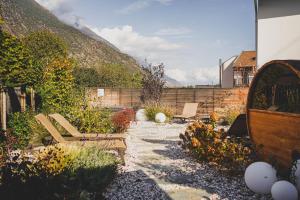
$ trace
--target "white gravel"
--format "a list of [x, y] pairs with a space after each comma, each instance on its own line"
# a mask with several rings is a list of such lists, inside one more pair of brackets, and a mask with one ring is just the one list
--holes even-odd
[[190, 200], [199, 199], [235, 199], [239, 200], [246, 199], [268, 199], [271, 197], [257, 195], [247, 189], [242, 176], [238, 177], [230, 177], [220, 174], [206, 165], [197, 162], [185, 153], [178, 144], [179, 138], [179, 134], [185, 131], [186, 124], [158, 124], [151, 122], [140, 122], [132, 124], [128, 132], [129, 135], [126, 140], [128, 148], [125, 156], [126, 166], [120, 166], [119, 173], [108, 188], [104, 194], [105, 198], [113, 200], [150, 199], [186, 199]]

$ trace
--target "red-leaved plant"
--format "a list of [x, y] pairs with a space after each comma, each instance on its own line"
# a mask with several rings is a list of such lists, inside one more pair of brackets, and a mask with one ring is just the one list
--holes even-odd
[[120, 111], [116, 113], [112, 116], [112, 121], [114, 125], [115, 131], [116, 132], [122, 133], [126, 131], [130, 125], [130, 120], [128, 116], [125, 111]]
[[134, 110], [135, 109], [130, 108], [126, 108], [123, 110], [121, 111], [124, 112], [124, 113], [127, 117], [129, 121], [135, 121], [135, 114], [136, 114]]

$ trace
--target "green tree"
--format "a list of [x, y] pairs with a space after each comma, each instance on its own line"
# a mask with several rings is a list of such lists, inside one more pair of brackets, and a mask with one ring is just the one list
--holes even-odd
[[127, 70], [129, 69], [121, 65], [115, 64], [107, 64], [106, 66], [102, 66], [99, 71], [100, 76], [100, 80], [99, 85], [105, 87], [114, 87], [135, 88], [140, 88], [141, 86], [142, 80], [142, 76], [141, 72], [137, 72], [133, 73]]
[[69, 59], [65, 58], [59, 58], [54, 60], [45, 67], [43, 78], [43, 84], [38, 88], [38, 92], [42, 99], [42, 107], [43, 111], [48, 112], [57, 112], [66, 113], [71, 106], [72, 106], [74, 102], [72, 96], [74, 86], [73, 67], [72, 63]]
[[31, 84], [30, 78], [34, 72], [34, 70], [32, 67], [32, 61], [29, 53], [22, 43], [19, 39], [0, 29], [0, 81], [2, 86], [11, 87], [19, 86], [24, 85]]
[[39, 82], [41, 79], [39, 78], [43, 75], [43, 71], [45, 67], [55, 59], [63, 57], [63, 58], [67, 57], [67, 46], [65, 42], [58, 36], [54, 33], [51, 32], [47, 30], [43, 30], [41, 31], [33, 32], [23, 39], [24, 43], [28, 49], [30, 54], [32, 55], [33, 65], [35, 69], [35, 73], [33, 77], [30, 78], [35, 82]]
[[76, 67], [78, 68], [75, 68], [73, 73], [74, 75], [76, 85], [82, 87], [95, 87], [99, 86], [100, 80], [100, 75], [95, 69], [91, 68], [82, 68]]

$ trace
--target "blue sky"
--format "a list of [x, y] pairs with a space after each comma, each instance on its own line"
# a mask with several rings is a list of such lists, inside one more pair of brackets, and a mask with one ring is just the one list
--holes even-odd
[[218, 59], [220, 58], [224, 60], [234, 55], [238, 55], [243, 50], [253, 50], [255, 47], [255, 25], [254, 6], [252, 0], [83, 0], [36, 0], [63, 20], [71, 24], [75, 21], [79, 21], [83, 25], [87, 26], [123, 51], [133, 56], [141, 61], [146, 58], [149, 62], [156, 63], [163, 62], [166, 67], [166, 72], [169, 76], [178, 80], [185, 84], [206, 84], [218, 82]]

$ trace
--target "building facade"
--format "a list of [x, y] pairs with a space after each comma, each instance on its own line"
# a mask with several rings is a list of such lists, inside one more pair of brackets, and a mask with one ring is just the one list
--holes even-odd
[[250, 84], [255, 74], [256, 70], [256, 52], [254, 51], [244, 51], [238, 56], [234, 56], [222, 63], [221, 62], [220, 69], [220, 79], [221, 87], [223, 88], [244, 87], [248, 87]]
[[300, 19], [300, 0], [254, 0], [255, 5], [256, 9], [256, 30], [257, 38], [256, 42], [257, 52], [257, 64], [258, 68], [262, 66], [266, 63], [272, 60], [288, 60], [286, 59], [300, 60], [300, 25], [299, 27]]

